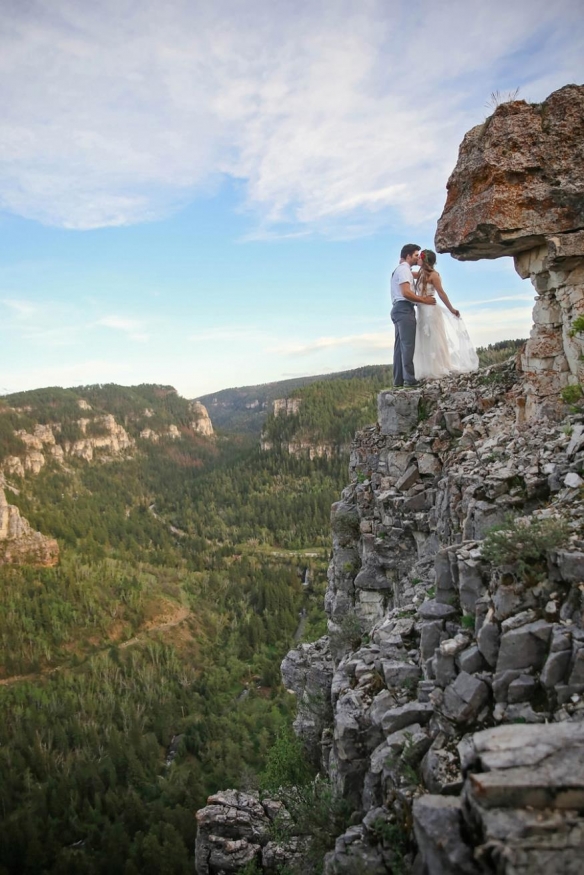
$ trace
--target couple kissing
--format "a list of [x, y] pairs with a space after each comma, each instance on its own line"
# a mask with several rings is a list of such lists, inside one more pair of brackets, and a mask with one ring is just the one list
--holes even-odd
[[[418, 244], [406, 244], [401, 251], [399, 264], [391, 275], [392, 321], [395, 327], [395, 338], [393, 362], [393, 377], [394, 387], [416, 387], [421, 379], [436, 379], [450, 374], [472, 371], [478, 369], [478, 357], [458, 311], [452, 305], [442, 286], [440, 275], [436, 269], [436, 255], [431, 249], [422, 249]], [[438, 304], [437, 295], [443, 305]], [[418, 319], [415, 311], [418, 306]]]

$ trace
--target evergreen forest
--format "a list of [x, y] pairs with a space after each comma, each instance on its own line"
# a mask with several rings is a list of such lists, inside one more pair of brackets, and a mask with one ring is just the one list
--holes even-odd
[[[92, 463], [67, 453], [63, 463], [49, 457], [38, 475], [6, 476], [5, 495], [35, 529], [58, 540], [61, 559], [56, 567], [4, 566], [0, 570], [0, 873], [92, 873], [192, 873], [196, 811], [218, 788], [258, 786], [269, 748], [294, 718], [294, 700], [281, 686], [279, 663], [296, 640], [312, 640], [326, 631], [322, 603], [329, 550], [329, 509], [346, 482], [346, 457], [314, 460], [280, 451], [260, 452], [257, 439], [244, 434], [203, 438], [191, 429], [189, 403], [168, 386], [108, 386], [37, 390], [0, 399], [0, 458], [25, 456], [27, 448], [18, 432], [32, 434], [37, 425], [52, 427], [57, 444], [66, 449], [81, 436], [100, 435], [105, 415], [113, 415], [136, 443], [120, 455], [97, 454]], [[372, 386], [364, 407], [363, 424], [369, 420], [376, 387]], [[156, 443], [139, 438], [145, 426], [163, 435]], [[180, 439], [163, 437], [171, 424], [178, 427]], [[339, 390], [339, 407], [347, 401], [345, 387]]]

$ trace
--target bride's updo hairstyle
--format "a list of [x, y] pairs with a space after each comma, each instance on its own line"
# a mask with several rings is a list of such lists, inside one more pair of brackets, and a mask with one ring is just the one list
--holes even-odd
[[418, 284], [421, 285], [422, 292], [424, 293], [430, 274], [434, 271], [437, 257], [435, 252], [429, 249], [423, 249], [420, 253], [418, 265], [421, 269], [418, 278]]

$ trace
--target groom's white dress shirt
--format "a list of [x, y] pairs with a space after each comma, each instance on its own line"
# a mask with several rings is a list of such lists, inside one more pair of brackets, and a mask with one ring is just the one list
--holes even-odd
[[408, 282], [413, 293], [414, 289], [414, 278], [410, 267], [407, 262], [401, 262], [392, 274], [391, 281], [391, 295], [392, 303], [406, 300], [403, 295], [399, 285]]

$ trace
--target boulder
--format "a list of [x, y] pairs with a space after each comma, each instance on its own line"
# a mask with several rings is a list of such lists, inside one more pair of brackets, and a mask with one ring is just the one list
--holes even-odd
[[568, 85], [551, 94], [542, 104], [529, 104], [522, 100], [501, 104], [490, 118], [467, 133], [460, 148], [457, 164], [447, 184], [447, 201], [438, 225], [435, 242], [438, 252], [449, 252], [457, 259], [493, 258], [529, 250], [560, 234], [575, 232], [584, 228], [584, 86]]
[[545, 621], [541, 620], [533, 623], [529, 623], [507, 632], [502, 637], [497, 659], [496, 669], [497, 673], [509, 670], [519, 670], [531, 667], [537, 670], [543, 667], [546, 657], [552, 629], [552, 625]]
[[472, 723], [476, 719], [489, 697], [489, 690], [486, 684], [474, 676], [462, 671], [453, 682], [444, 690], [444, 698], [441, 710], [444, 715], [457, 724]]
[[241, 793], [234, 790], [227, 790], [213, 795], [208, 798], [206, 807], [197, 812], [197, 834], [195, 850], [195, 864], [198, 875], [219, 875], [219, 873], [236, 872], [260, 857], [262, 845], [268, 842], [268, 832], [271, 821], [257, 795]]
[[418, 424], [418, 414], [421, 392], [417, 390], [412, 390], [396, 392], [391, 390], [379, 392], [378, 399], [378, 419], [380, 430], [383, 435], [396, 435], [410, 432]]
[[477, 875], [481, 870], [474, 860], [472, 850], [465, 842], [463, 836], [463, 824], [460, 799], [449, 796], [433, 795], [428, 794], [417, 798], [413, 805], [414, 830], [420, 854], [423, 861], [425, 875]]

